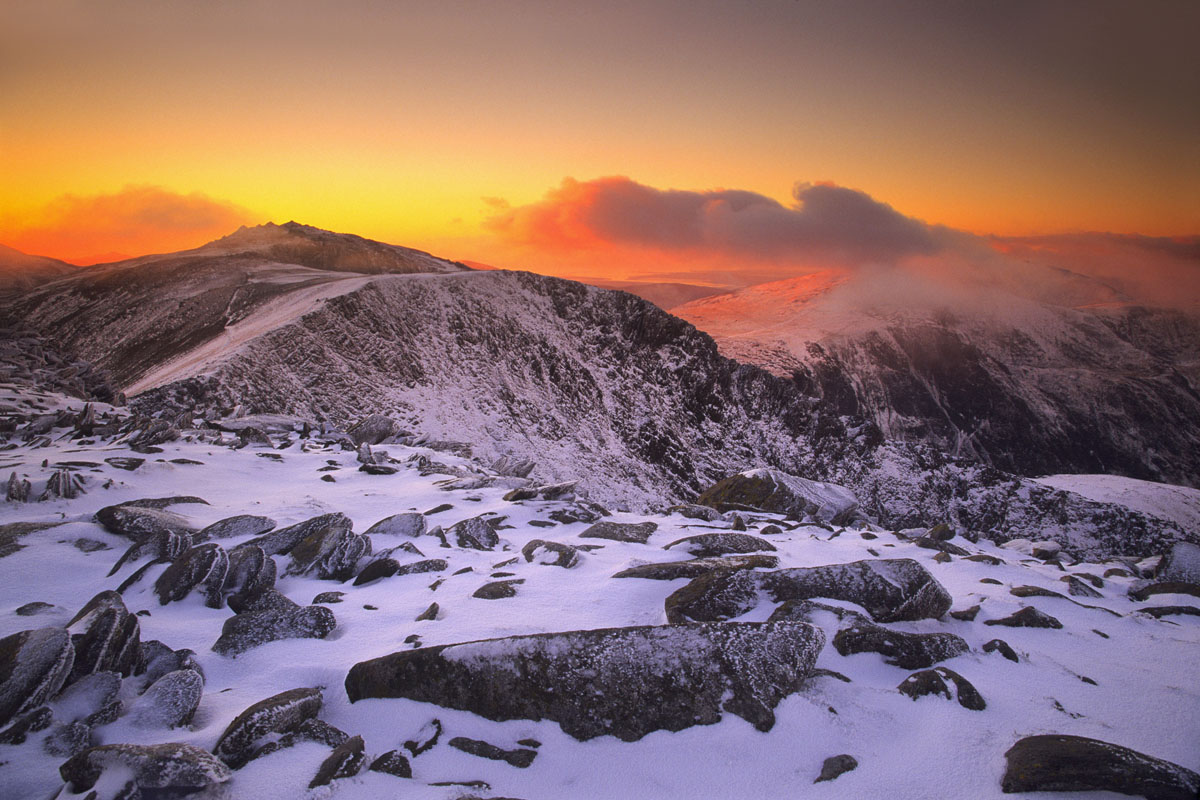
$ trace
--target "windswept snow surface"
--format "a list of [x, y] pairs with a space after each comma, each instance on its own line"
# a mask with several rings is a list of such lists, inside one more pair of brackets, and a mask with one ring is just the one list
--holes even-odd
[[[369, 760], [402, 745], [435, 717], [446, 727], [439, 745], [412, 760], [412, 780], [368, 771], [313, 791], [305, 788], [330, 748], [309, 741], [253, 761], [232, 776], [230, 796], [255, 800], [498, 797], [552, 800], [567, 798], [885, 798], [901, 800], [946, 797], [1000, 799], [1005, 752], [1019, 737], [1056, 732], [1095, 737], [1200, 770], [1200, 689], [1194, 668], [1200, 657], [1200, 617], [1153, 618], [1136, 612], [1144, 605], [1198, 605], [1196, 597], [1158, 596], [1143, 605], [1126, 597], [1132, 578], [1111, 577], [1086, 608], [1065, 598], [1011, 596], [1010, 586], [1030, 585], [1066, 593], [1066, 574], [1102, 574], [1111, 564], [1072, 563], [1067, 572], [984, 542], [953, 542], [1005, 561], [999, 567], [955, 557], [948, 564], [892, 532], [803, 526], [768, 536], [783, 567], [835, 564], [878, 557], [916, 559], [953, 594], [955, 610], [981, 604], [977, 621], [929, 620], [894, 625], [907, 632], [951, 631], [965, 638], [972, 650], [943, 663], [972, 682], [988, 703], [985, 711], [972, 711], [935, 696], [913, 701], [895, 689], [910, 674], [870, 652], [843, 657], [827, 644], [817, 664], [851, 678], [814, 677], [776, 708], [777, 724], [765, 734], [728, 712], [717, 725], [656, 732], [630, 744], [608, 736], [578, 743], [549, 721], [491, 722], [475, 715], [405, 700], [348, 701], [342, 684], [353, 663], [409, 648], [404, 639], [415, 634], [425, 646], [522, 634], [665, 623], [663, 600], [685, 582], [611, 578], [630, 565], [680, 559], [662, 546], [684, 536], [729, 528], [729, 523], [615, 514], [617, 522], [654, 521], [660, 526], [645, 545], [579, 538], [585, 523], [534, 527], [562, 502], [505, 502], [503, 487], [447, 490], [447, 475], [423, 475], [409, 462], [392, 476], [360, 473], [352, 451], [297, 441], [281, 451], [180, 440], [148, 455], [101, 441], [89, 446], [60, 436], [44, 447], [15, 446], [0, 453], [0, 471], [30, 476], [36, 493], [59, 461], [97, 463], [76, 468], [88, 493], [72, 500], [0, 505], [0, 525], [25, 520], [58, 525], [20, 538], [23, 549], [0, 559], [0, 636], [46, 625], [63, 625], [93, 594], [117, 587], [142, 561], [106, 576], [128, 543], [91, 521], [98, 508], [127, 500], [196, 494], [210, 503], [171, 506], [198, 527], [237, 514], [267, 515], [283, 526], [327, 512], [344, 512], [359, 532], [392, 513], [453, 505], [428, 520], [443, 525], [491, 511], [506, 516], [500, 547], [491, 552], [441, 547], [434, 537], [410, 539], [429, 558], [447, 559], [445, 571], [392, 577], [361, 587], [297, 576], [281, 577], [276, 588], [303, 606], [325, 591], [345, 591], [343, 602], [331, 605], [338, 627], [327, 640], [298, 639], [268, 643], [231, 659], [210, 650], [231, 610], [206, 608], [195, 595], [163, 607], [150, 591], [161, 565], [125, 592], [124, 601], [139, 616], [143, 639], [194, 650], [208, 680], [193, 723], [173, 730], [136, 728], [126, 715], [94, 730], [95, 744], [186, 742], [210, 750], [232, 719], [251, 704], [291, 688], [320, 686], [326, 699], [321, 719], [365, 740]], [[51, 798], [62, 785], [57, 770], [64, 759], [45, 754], [41, 732], [19, 746], [0, 745], [0, 798]], [[527, 737], [542, 743], [532, 767], [520, 769], [460, 752], [445, 743], [455, 735], [481, 739], [508, 749]], [[519, 549], [534, 538], [574, 544], [602, 544], [570, 569], [525, 562]], [[1062, 621], [1063, 630], [985, 627], [982, 621], [1006, 616], [1023, 606], [1034, 606]], [[526, 580], [511, 599], [483, 600], [471, 595], [498, 570]], [[386, 445], [401, 463], [416, 455], [485, 475], [478, 465], [443, 452]], [[813, 785], [824, 759], [844, 752], [857, 758], [860, 767], [832, 782]], [[996, 636], [1007, 641], [1022, 657], [1018, 664], [980, 648]], [[147, 459], [132, 473], [112, 468], [103, 460], [117, 455]], [[34, 600], [54, 604], [42, 616], [17, 617], [15, 609]], [[432, 786], [437, 781], [485, 781], [489, 789]], [[774, 607], [766, 601], [739, 620], [764, 620]], [[82, 537], [97, 540], [108, 548], [86, 553], [73, 544]], [[442, 607], [436, 620], [413, 621], [434, 600]], [[401, 543], [402, 537], [374, 536], [375, 551]], [[821, 611], [815, 619], [832, 637], [836, 618]], [[751, 514], [751, 535], [776, 516]], [[127, 679], [123, 697], [129, 708], [133, 681]], [[1071, 795], [1099, 800], [1104, 793]]]

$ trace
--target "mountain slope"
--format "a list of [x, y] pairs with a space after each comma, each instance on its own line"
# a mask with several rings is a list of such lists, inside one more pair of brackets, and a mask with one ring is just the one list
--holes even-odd
[[0, 293], [28, 290], [44, 283], [76, 273], [80, 268], [66, 262], [51, 258], [29, 255], [0, 243]]

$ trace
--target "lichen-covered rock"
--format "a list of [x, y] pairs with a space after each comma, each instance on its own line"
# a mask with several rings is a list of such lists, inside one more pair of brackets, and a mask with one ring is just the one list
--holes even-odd
[[503, 761], [514, 767], [521, 768], [526, 768], [532, 764], [537, 755], [537, 750], [522, 748], [507, 750], [491, 744], [485, 741], [472, 739], [464, 737], [454, 737], [448, 741], [448, 745], [466, 753], [491, 760]]
[[760, 568], [770, 569], [778, 566], [779, 557], [753, 554], [728, 556], [716, 558], [705, 558], [671, 562], [643, 564], [627, 568], [613, 575], [614, 578], [640, 578], [656, 580], [672, 580], [682, 578], [694, 578], [714, 571], [752, 569]]
[[277, 523], [272, 519], [264, 516], [244, 515], [238, 515], [220, 520], [202, 529], [196, 534], [195, 541], [200, 542], [248, 536], [260, 536], [276, 528]]
[[[966, 709], [981, 711], [986, 709], [985, 701], [972, 684], [956, 672], [944, 667], [938, 667], [913, 673], [897, 687], [900, 692], [916, 700], [920, 697], [930, 695], [939, 695], [948, 700], [957, 699], [958, 703]], [[950, 688], [951, 684], [954, 688], [954, 693]]]
[[213, 751], [223, 762], [236, 769], [248, 760], [260, 740], [273, 734], [283, 734], [296, 730], [307, 720], [315, 718], [323, 704], [322, 692], [317, 688], [297, 688], [269, 697], [250, 706], [235, 718], [221, 735]]
[[24, 631], [0, 639], [0, 727], [7, 725], [10, 720], [43, 704], [56, 694], [70, 675], [75, 654], [68, 631], [62, 628], [48, 627]]
[[415, 512], [406, 512], [393, 515], [380, 520], [365, 531], [365, 535], [371, 536], [376, 535], [419, 537], [425, 534], [427, 524], [425, 515]]
[[1004, 793], [1059, 791], [1100, 791], [1142, 796], [1151, 800], [1194, 800], [1200, 793], [1200, 775], [1179, 765], [1141, 753], [1125, 747], [1100, 740], [1076, 736], [1051, 734], [1030, 736], [1017, 741], [1005, 754], [1006, 768], [1001, 785]]
[[677, 548], [699, 558], [714, 557], [727, 555], [768, 551], [775, 551], [776, 547], [766, 540], [759, 537], [743, 533], [711, 533], [689, 536], [670, 543], [663, 549], [672, 549]]
[[592, 525], [580, 534], [580, 538], [596, 538], [631, 543], [645, 544], [649, 538], [657, 529], [657, 523], [652, 522], [632, 523], [620, 523], [608, 521], [600, 521]]
[[750, 508], [785, 514], [794, 519], [814, 518], [835, 525], [849, 524], [857, 514], [858, 502], [852, 491], [839, 485], [809, 480], [772, 469], [755, 469], [723, 479], [702, 493], [696, 502], [720, 510]]
[[155, 745], [112, 744], [89, 748], [72, 757], [60, 767], [60, 774], [73, 792], [82, 793], [92, 788], [105, 772], [118, 770], [130, 777], [138, 790], [169, 790], [153, 793], [155, 797], [179, 796], [202, 790], [229, 780], [231, 773], [228, 767], [208, 752], [190, 744], [168, 743]]
[[371, 697], [406, 698], [473, 712], [496, 721], [515, 719], [551, 719], [580, 741], [607, 734], [632, 742], [655, 730], [678, 731], [693, 725], [717, 723], [724, 710], [742, 717], [764, 731], [774, 726], [774, 708], [781, 699], [798, 690], [811, 671], [825, 638], [817, 627], [796, 623], [730, 623], [717, 625], [650, 626], [538, 634], [416, 649], [356, 664], [347, 675], [346, 688], [351, 702]]
[[273, 558], [269, 556], [258, 545], [235, 549], [228, 554], [229, 561], [220, 592], [221, 596], [235, 613], [242, 611], [265, 593], [274, 588], [277, 576], [277, 566]]
[[130, 720], [140, 728], [172, 728], [190, 723], [203, 695], [204, 680], [199, 673], [190, 669], [182, 669], [165, 674], [153, 683], [134, 703], [130, 711]]
[[364, 742], [361, 736], [354, 736], [334, 749], [321, 765], [316, 775], [309, 784], [310, 789], [320, 786], [327, 785], [334, 780], [341, 778], [352, 777], [360, 772], [366, 760], [364, 749]]
[[229, 557], [224, 548], [214, 542], [191, 547], [171, 562], [155, 582], [154, 590], [161, 604], [182, 600], [194, 590], [198, 590], [204, 595], [206, 604], [213, 608], [220, 608], [222, 604], [222, 589], [229, 565]]
[[867, 622], [857, 622], [838, 631], [832, 642], [839, 654], [845, 656], [857, 653], [872, 652], [883, 655], [886, 663], [906, 669], [916, 669], [929, 667], [936, 663], [955, 657], [969, 651], [969, 647], [965, 640], [953, 633], [943, 632], [916, 634], [897, 631]]
[[474, 517], [459, 522], [451, 526], [445, 533], [447, 539], [453, 541], [458, 547], [480, 550], [493, 550], [499, 543], [499, 538], [494, 528], [485, 517]]
[[666, 607], [668, 622], [717, 621], [738, 616], [755, 607], [762, 592], [775, 602], [823, 597], [856, 603], [861, 606], [879, 623], [941, 617], [951, 607], [952, 597], [925, 568], [912, 559], [875, 559], [842, 564], [763, 571], [712, 572], [694, 579], [667, 598]]
[[214, 651], [223, 655], [235, 656], [248, 650], [269, 642], [291, 638], [323, 638], [336, 628], [336, 620], [329, 608], [316, 605], [301, 607], [274, 589], [270, 589], [224, 623], [221, 635], [213, 646]]
[[530, 540], [521, 550], [526, 562], [532, 562], [536, 559], [538, 563], [566, 568], [574, 567], [580, 560], [580, 550], [568, 544], [538, 539]]
[[113, 671], [127, 677], [133, 673], [141, 662], [140, 626], [136, 616], [128, 611], [120, 595], [107, 589], [93, 597], [68, 624], [75, 653], [69, 683], [97, 671]]
[[250, 540], [238, 547], [260, 546], [267, 555], [287, 555], [301, 542], [316, 532], [327, 529], [351, 531], [354, 523], [341, 512], [337, 512], [317, 516], [291, 526], [275, 530]]
[[312, 575], [321, 579], [344, 581], [354, 577], [359, 559], [371, 554], [372, 546], [370, 538], [339, 526], [332, 525], [315, 529], [297, 543], [290, 551], [291, 561], [285, 571], [285, 575]]
[[1043, 612], [1032, 606], [1024, 607], [1005, 618], [986, 620], [983, 624], [991, 626], [1020, 627], [1062, 629], [1062, 623], [1054, 617]]

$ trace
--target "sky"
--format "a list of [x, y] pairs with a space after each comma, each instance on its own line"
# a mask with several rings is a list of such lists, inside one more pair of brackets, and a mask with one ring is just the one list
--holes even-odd
[[773, 0], [730, 2], [535, 2], [233, 1], [0, 0], [0, 243], [81, 263], [196, 246], [243, 225], [295, 220], [476, 262], [568, 274], [626, 277], [704, 268], [776, 269], [927, 254], [950, 231], [1012, 237], [1086, 232], [1172, 237], [1200, 234], [1200, 2], [1021, 1], [987, 3]]

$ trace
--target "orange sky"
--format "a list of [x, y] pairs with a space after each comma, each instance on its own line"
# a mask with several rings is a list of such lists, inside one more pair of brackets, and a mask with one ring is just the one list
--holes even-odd
[[[1157, 235], [1200, 232], [1200, 64], [1191, 40], [1200, 22], [1198, 3], [1023, 2], [972, 4], [762, 0], [756, 3], [691, 2], [243, 2], [42, 0], [0, 7], [0, 241], [23, 250], [75, 260], [192, 247], [247, 223], [292, 220], [503, 266], [612, 273], [603, 247], [571, 252], [508, 235], [493, 222], [508, 209], [543, 203], [570, 178], [583, 182], [619, 175], [656, 190], [745, 190], [792, 207], [795, 183], [826, 180], [862, 191], [909, 217], [955, 228], [1003, 235], [1092, 230]], [[680, 253], [651, 249], [630, 270], [679, 266]], [[722, 257], [692, 249], [685, 259]]]

